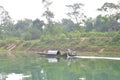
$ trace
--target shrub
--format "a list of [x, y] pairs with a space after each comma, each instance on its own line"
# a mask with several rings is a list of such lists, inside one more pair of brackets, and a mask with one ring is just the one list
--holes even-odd
[[119, 42], [120, 40], [120, 31], [115, 35], [117, 36], [113, 37], [113, 41], [115, 42]]
[[63, 33], [61, 34], [60, 34], [58, 38], [61, 39], [66, 39], [67, 38], [65, 34]]
[[23, 47], [27, 48], [31, 46], [31, 43], [29, 42], [27, 42], [23, 44]]

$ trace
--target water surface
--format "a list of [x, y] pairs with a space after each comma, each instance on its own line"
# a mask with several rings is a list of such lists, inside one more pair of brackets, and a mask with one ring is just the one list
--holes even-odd
[[118, 60], [113, 60], [107, 59], [109, 60], [103, 59], [82, 59], [72, 58], [68, 59], [64, 58], [46, 58], [41, 57], [38, 55], [20, 55], [22, 56], [10, 57], [0, 57], [0, 80], [120, 80], [120, 61]]

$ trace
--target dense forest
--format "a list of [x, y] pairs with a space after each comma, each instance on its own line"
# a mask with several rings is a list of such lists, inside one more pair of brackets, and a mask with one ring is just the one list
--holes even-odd
[[[44, 10], [45, 10], [42, 16], [43, 17], [45, 17], [47, 22], [46, 22], [43, 20], [38, 18], [34, 20], [28, 19], [20, 20], [16, 22], [15, 23], [9, 15], [9, 14], [4, 8], [3, 6], [0, 6], [0, 46], [2, 46], [6, 43], [3, 43], [3, 41], [12, 40], [31, 41], [31, 40], [48, 41], [48, 42], [52, 40], [58, 41], [63, 40], [74, 39], [87, 38], [85, 39], [90, 38], [90, 41], [92, 45], [94, 42], [94, 38], [100, 39], [98, 38], [104, 38], [109, 40], [112, 42], [111, 45], [116, 44], [116, 45], [120, 45], [120, 3], [118, 2], [117, 4], [113, 3], [107, 3], [109, 2], [104, 3], [101, 7], [97, 9], [97, 10], [102, 13], [95, 18], [88, 17], [85, 15], [83, 10], [81, 8], [85, 5], [81, 3], [75, 3], [71, 5], [66, 5], [67, 8], [69, 8], [69, 12], [66, 15], [70, 18], [63, 18], [60, 22], [54, 21], [54, 17], [55, 15], [49, 8], [52, 4], [53, 3], [48, 0], [43, 0]], [[97, 42], [101, 45], [102, 45], [107, 42], [101, 43]], [[65, 44], [67, 42], [66, 40]]]

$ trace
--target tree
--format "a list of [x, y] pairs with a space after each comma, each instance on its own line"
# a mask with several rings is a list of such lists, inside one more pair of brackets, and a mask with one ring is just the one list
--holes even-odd
[[11, 24], [12, 20], [11, 17], [10, 17], [8, 12], [5, 10], [3, 6], [0, 6], [0, 24], [3, 26], [8, 26], [10, 22]]
[[0, 31], [1, 33], [4, 37], [9, 36], [10, 36], [12, 31], [13, 31], [14, 25], [12, 19], [9, 15], [9, 13], [5, 10], [3, 6], [0, 6]]
[[66, 5], [66, 7], [68, 7], [71, 11], [67, 13], [68, 16], [74, 21], [76, 22], [74, 23], [81, 24], [83, 22], [85, 17], [86, 17], [83, 12], [82, 8], [84, 5], [80, 3], [75, 3], [71, 5]]
[[94, 22], [92, 18], [88, 18], [90, 19], [87, 19], [85, 23], [86, 27], [86, 31], [88, 32], [93, 30], [94, 26]]
[[102, 7], [97, 10], [104, 12], [105, 17], [109, 18], [111, 22], [110, 21], [111, 25], [110, 23], [111, 29], [111, 30], [116, 31], [120, 29], [119, 23], [120, 19], [120, 3], [114, 4], [115, 3], [111, 3], [105, 2], [107, 3], [104, 3]]
[[15, 28], [18, 29], [24, 30], [23, 31], [27, 29], [27, 28], [32, 26], [32, 20], [28, 19], [23, 19], [25, 20], [20, 20], [15, 24]]
[[35, 27], [39, 29], [41, 32], [43, 28], [42, 28], [44, 24], [44, 21], [37, 19], [36, 18], [33, 22], [33, 27]]
[[75, 30], [75, 25], [73, 21], [69, 19], [62, 19], [62, 23], [65, 28], [66, 28], [68, 32], [71, 32]]
[[106, 4], [105, 2], [101, 8], [98, 8], [98, 11], [106, 12], [104, 14], [107, 16], [116, 15], [114, 14], [120, 13], [120, 4], [119, 6], [120, 3], [117, 4], [111, 3], [106, 2]]
[[101, 32], [104, 32], [109, 31], [110, 27], [111, 22], [110, 24], [111, 21], [109, 20], [110, 19], [104, 16], [98, 15], [94, 21], [94, 30]]
[[52, 24], [52, 18], [54, 18], [54, 16], [53, 12], [50, 11], [50, 5], [53, 3], [49, 0], [42, 0], [43, 5], [44, 3], [44, 8], [46, 9], [43, 14], [42, 16], [44, 16], [47, 20], [48, 24]]
[[52, 23], [52, 18], [54, 18], [54, 14], [48, 9], [43, 13], [43, 16], [45, 16], [49, 25], [50, 24]]

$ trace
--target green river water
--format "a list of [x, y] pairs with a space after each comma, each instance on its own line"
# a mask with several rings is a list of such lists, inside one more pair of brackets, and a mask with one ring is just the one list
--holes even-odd
[[93, 59], [78, 59], [70, 58], [72, 59], [60, 58], [58, 59], [54, 58], [50, 58], [40, 57], [39, 55], [35, 55], [32, 54], [28, 55], [24, 55], [12, 57], [1, 56], [0, 59], [0, 80], [120, 80], [120, 60], [111, 60]]

